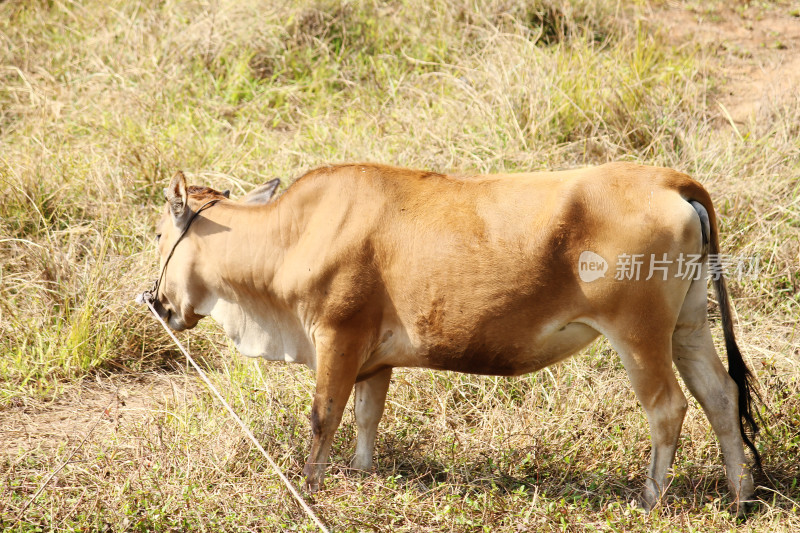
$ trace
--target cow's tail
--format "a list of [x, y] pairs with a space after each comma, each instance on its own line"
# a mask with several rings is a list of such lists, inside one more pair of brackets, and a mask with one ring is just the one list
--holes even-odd
[[673, 183], [684, 198], [688, 200], [699, 216], [703, 234], [704, 250], [707, 254], [714, 287], [717, 295], [728, 361], [728, 373], [735, 382], [739, 392], [738, 399], [740, 432], [745, 445], [752, 451], [757, 468], [763, 472], [760, 455], [753, 442], [755, 436], [759, 431], [759, 427], [754, 418], [756, 403], [753, 398], [761, 400], [753, 385], [753, 374], [743, 359], [735, 338], [732, 311], [726, 281], [722, 273], [718, 227], [715, 212], [709, 194], [701, 184], [684, 175], [673, 176]]

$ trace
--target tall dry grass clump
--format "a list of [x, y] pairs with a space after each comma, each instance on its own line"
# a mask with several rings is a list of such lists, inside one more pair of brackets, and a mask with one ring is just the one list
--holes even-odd
[[[509, 379], [407, 370], [396, 373], [378, 440], [376, 474], [363, 477], [346, 470], [356, 428], [348, 411], [337, 435], [329, 487], [314, 497], [318, 513], [342, 530], [466, 531], [795, 529], [800, 526], [797, 452], [800, 445], [798, 306], [800, 246], [800, 97], [781, 94], [746, 126], [728, 127], [714, 104], [720, 67], [704, 50], [667, 44], [646, 3], [603, 0], [551, 1], [274, 2], [257, 0], [7, 1], [0, 4], [0, 419], [5, 425], [69, 402], [84, 406], [91, 392], [168, 376], [173, 385], [140, 416], [91, 438], [17, 522], [17, 515], [42, 481], [73, 450], [75, 442], [54, 444], [29, 432], [27, 443], [0, 457], [0, 524], [21, 531], [41, 529], [180, 530], [305, 529], [306, 523], [264, 464], [203, 391], [191, 385], [162, 331], [131, 299], [157, 273], [152, 227], [162, 203], [161, 189], [175, 169], [185, 169], [195, 183], [241, 192], [276, 176], [286, 184], [317, 164], [363, 160], [462, 173], [574, 167], [620, 159], [673, 167], [693, 175], [710, 189], [721, 218], [724, 253], [759, 259], [759, 276], [731, 279], [740, 343], [759, 380], [766, 429], [757, 443], [775, 484], [760, 493], [766, 503], [744, 526], [728, 514], [719, 447], [700, 409], [689, 409], [669, 500], [648, 516], [627, 507], [647, 463], [649, 431], [616, 355], [602, 342], [571, 361], [531, 376]], [[211, 323], [186, 336], [267, 449], [296, 477], [305, 458], [312, 376], [304, 369], [244, 362]]]

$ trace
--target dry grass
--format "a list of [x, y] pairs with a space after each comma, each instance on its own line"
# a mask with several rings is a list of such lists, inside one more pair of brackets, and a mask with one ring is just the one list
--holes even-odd
[[[684, 42], [676, 48], [658, 22], [661, 5], [604, 0], [503, 2], [498, 0], [388, 3], [129, 0], [8, 0], [0, 4], [0, 270], [0, 442], [9, 449], [0, 459], [0, 526], [17, 530], [244, 530], [313, 529], [265, 464], [186, 369], [157, 326], [131, 299], [157, 268], [151, 236], [164, 182], [176, 168], [188, 170], [196, 182], [239, 192], [278, 175], [287, 185], [305, 170], [330, 161], [370, 160], [444, 171], [473, 172], [567, 167], [625, 159], [679, 168], [707, 184], [721, 213], [725, 252], [742, 257], [761, 256], [761, 276], [730, 283], [738, 313], [740, 343], [760, 379], [767, 427], [758, 444], [775, 485], [758, 493], [764, 502], [746, 523], [731, 517], [717, 442], [696, 403], [687, 416], [670, 496], [649, 516], [627, 506], [641, 483], [649, 452], [647, 424], [615, 354], [603, 342], [569, 362], [528, 377], [505, 379], [411, 370], [397, 371], [377, 444], [377, 471], [367, 477], [346, 471], [356, 431], [350, 410], [337, 434], [327, 488], [313, 497], [318, 513], [337, 530], [464, 531], [702, 530], [787, 531], [800, 529], [800, 336], [796, 329], [800, 314], [800, 100], [798, 88], [772, 93], [751, 120], [731, 128], [717, 104], [727, 59], [714, 48]], [[185, 337], [270, 452], [298, 482], [308, 445], [311, 373], [301, 368], [251, 363], [240, 358], [211, 323]], [[93, 434], [25, 512], [17, 516], [48, 474], [64, 462], [96, 419], [101, 420]], [[780, 2], [768, 5], [745, 3], [737, 13], [787, 14], [794, 6]], [[711, 3], [693, 11], [711, 19], [724, 8]]]

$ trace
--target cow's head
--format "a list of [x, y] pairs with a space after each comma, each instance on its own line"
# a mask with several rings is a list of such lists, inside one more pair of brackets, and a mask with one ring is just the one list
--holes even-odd
[[[167, 202], [157, 226], [157, 244], [160, 256], [160, 276], [152, 295], [154, 309], [173, 330], [181, 330], [193, 328], [205, 314], [209, 296], [209, 289], [203, 280], [201, 269], [207, 270], [209, 259], [204, 260], [198, 251], [198, 242], [209, 229], [210, 224], [198, 222], [203, 212], [225, 202], [229, 202], [229, 191], [220, 192], [206, 187], [188, 186], [183, 172], [177, 172], [164, 192]], [[252, 204], [268, 203], [272, 198], [281, 180], [276, 179], [255, 189], [239, 201]]]

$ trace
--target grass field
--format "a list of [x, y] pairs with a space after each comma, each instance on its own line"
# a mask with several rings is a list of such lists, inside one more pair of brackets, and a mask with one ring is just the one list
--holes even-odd
[[[0, 3], [0, 529], [14, 531], [266, 531], [315, 529], [265, 462], [215, 401], [151, 317], [132, 301], [158, 270], [153, 225], [163, 204], [162, 189], [174, 171], [184, 169], [193, 183], [231, 189], [236, 196], [276, 176], [287, 186], [306, 170], [328, 162], [369, 161], [461, 173], [568, 168], [620, 159], [669, 166], [693, 175], [710, 189], [721, 218], [722, 250], [734, 258], [758, 259], [758, 276], [730, 277], [740, 346], [758, 379], [765, 429], [756, 441], [771, 480], [759, 478], [761, 503], [745, 522], [733, 516], [717, 441], [696, 402], [690, 401], [668, 498], [648, 515], [629, 505], [642, 484], [649, 455], [649, 429], [617, 356], [603, 340], [572, 360], [533, 375], [510, 379], [418, 370], [396, 370], [379, 433], [373, 474], [347, 472], [356, 433], [351, 407], [338, 430], [325, 489], [308, 497], [323, 520], [336, 531], [800, 531], [800, 51], [800, 2], [678, 2], [604, 0], [471, 0], [380, 2], [228, 0], [8, 0]], [[313, 374], [305, 368], [254, 362], [240, 356], [211, 321], [181, 336], [261, 442], [297, 484], [308, 451]], [[711, 306], [715, 340], [722, 341], [716, 306]]]

